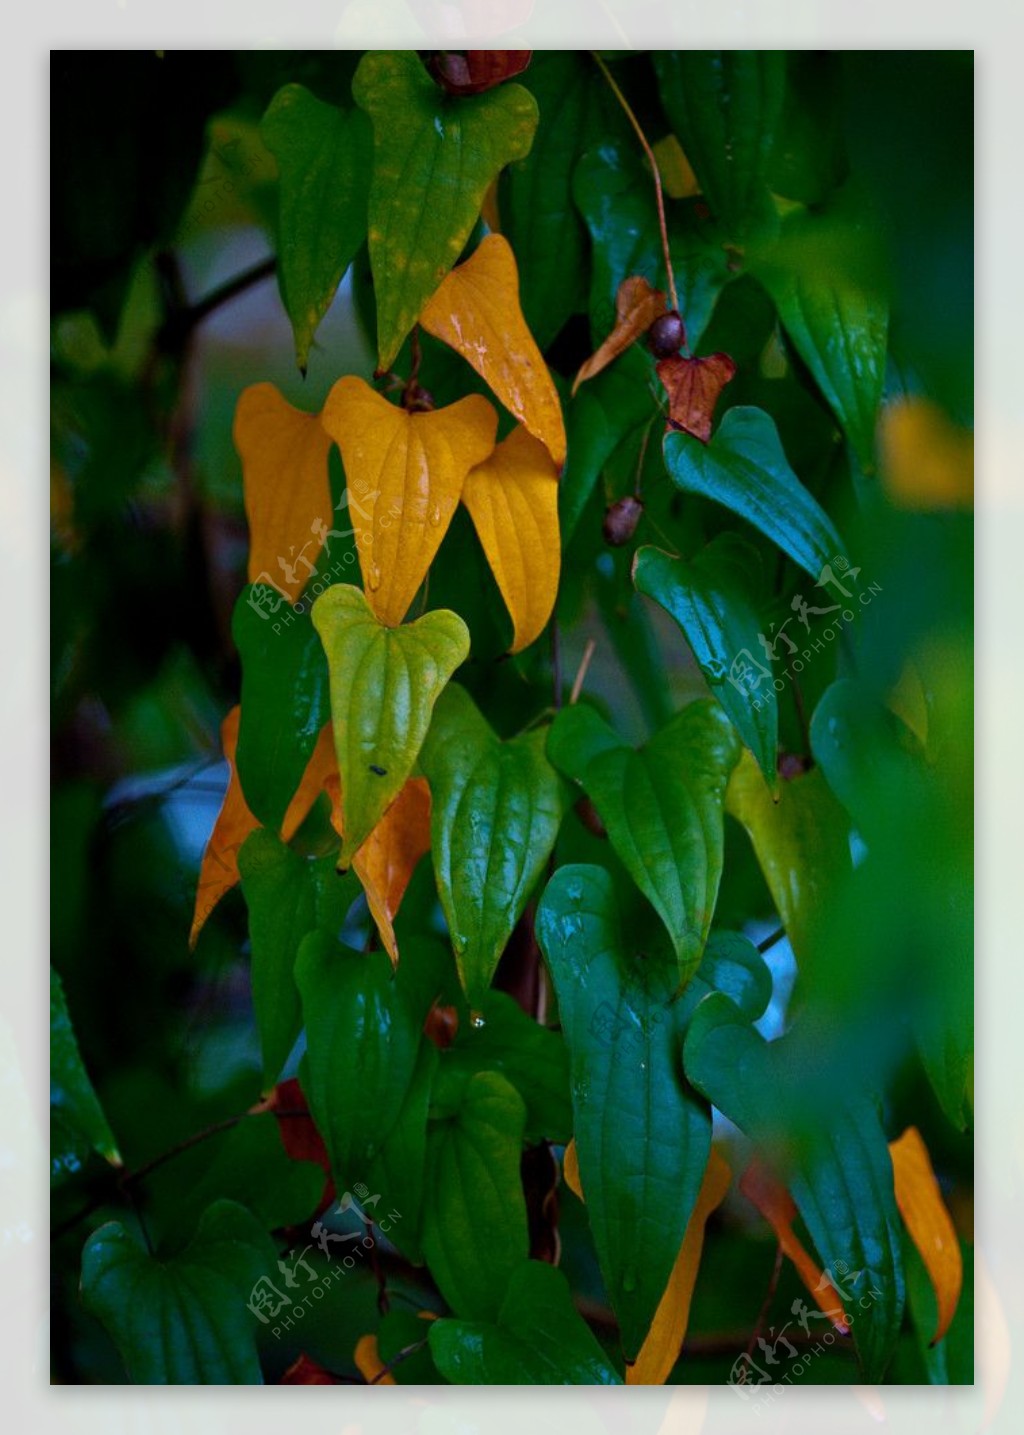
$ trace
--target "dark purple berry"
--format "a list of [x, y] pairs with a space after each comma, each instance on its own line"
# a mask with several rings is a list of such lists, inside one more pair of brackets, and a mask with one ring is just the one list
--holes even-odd
[[644, 507], [642, 501], [633, 495], [628, 495], [608, 506], [603, 523], [603, 537], [610, 546], [621, 546], [629, 542], [635, 531]]
[[683, 346], [686, 340], [684, 324], [678, 312], [673, 310], [657, 318], [647, 331], [647, 338], [650, 349], [659, 358], [666, 358], [678, 352]]

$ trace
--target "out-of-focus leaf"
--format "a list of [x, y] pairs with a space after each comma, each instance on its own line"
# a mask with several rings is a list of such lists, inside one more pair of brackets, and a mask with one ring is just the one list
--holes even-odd
[[937, 1325], [929, 1343], [933, 1346], [944, 1338], [954, 1317], [962, 1288], [963, 1272], [960, 1248], [952, 1221], [941, 1194], [924, 1141], [916, 1127], [910, 1126], [889, 1148], [893, 1163], [896, 1202], [908, 1232], [924, 1262], [934, 1289], [937, 1305]]
[[492, 454], [498, 416], [488, 400], [473, 394], [439, 410], [412, 413], [389, 402], [358, 377], [346, 375], [334, 384], [323, 411], [323, 425], [338, 444], [355, 497], [350, 497], [348, 512], [354, 526], [365, 591], [371, 609], [384, 624], [400, 625], [436, 554], [458, 504], [468, 472]]
[[691, 1083], [751, 1138], [780, 1169], [827, 1274], [844, 1300], [848, 1290], [859, 1298], [853, 1335], [868, 1383], [881, 1380], [899, 1334], [905, 1295], [899, 1219], [893, 1191], [892, 1164], [876, 1110], [867, 1099], [825, 1101], [823, 1092], [806, 1091], [799, 1062], [791, 1060], [792, 1035], [768, 1044], [724, 995], [714, 993], [699, 1004], [690, 1021], [684, 1048], [684, 1068]]
[[731, 237], [738, 238], [769, 223], [773, 212], [766, 178], [777, 128], [781, 119], [785, 89], [785, 52], [726, 50], [655, 51], [654, 58], [662, 103], [711, 208], [727, 227]]
[[320, 100], [301, 84], [288, 84], [276, 93], [259, 126], [265, 143], [277, 161], [279, 176], [278, 254], [280, 290], [294, 330], [298, 367], [305, 373], [310, 348], [318, 325], [330, 307], [339, 283], [365, 236], [369, 181], [372, 168], [370, 128], [363, 113], [355, 109], [347, 113]]
[[439, 697], [419, 761], [432, 791], [432, 852], [439, 889], [463, 985], [470, 1003], [476, 1007], [486, 991], [507, 942], [551, 853], [567, 803], [567, 789], [545, 755], [547, 731], [541, 727], [504, 742], [498, 739], [463, 687], [452, 685]]
[[574, 396], [582, 383], [594, 377], [643, 335], [666, 310], [665, 294], [661, 290], [653, 288], [643, 276], [626, 276], [619, 286], [616, 298], [616, 315], [615, 326], [596, 351], [580, 368], [575, 378], [572, 391]]
[[626, 1360], [636, 1359], [666, 1286], [696, 1202], [710, 1150], [710, 1110], [683, 1084], [679, 1056], [681, 1009], [672, 999], [679, 983], [676, 962], [655, 927], [645, 934], [633, 924], [628, 931], [612, 877], [602, 868], [572, 864], [558, 869], [546, 889], [537, 913], [537, 934], [553, 978], [571, 1063], [575, 1139], [580, 1175], [602, 1274], [619, 1323]]
[[427, 1195], [421, 1244], [431, 1274], [445, 1300], [458, 1315], [485, 1321], [498, 1315], [512, 1272], [528, 1257], [527, 1213], [520, 1175], [520, 1156], [527, 1113], [522, 1099], [505, 1078], [496, 1072], [480, 1072], [469, 1079], [456, 1113], [433, 1122], [427, 1137]]
[[703, 700], [683, 709], [639, 751], [624, 746], [593, 709], [582, 704], [564, 709], [553, 724], [547, 745], [552, 760], [565, 775], [579, 782], [596, 807], [616, 853], [664, 923], [676, 950], [679, 985], [684, 985], [698, 965], [711, 924], [722, 867], [724, 793], [738, 750], [734, 732], [718, 704]]
[[712, 1147], [696, 1204], [690, 1217], [685, 1236], [650, 1330], [635, 1363], [626, 1370], [626, 1385], [660, 1385], [666, 1382], [681, 1352], [688, 1324], [691, 1302], [702, 1255], [706, 1223], [710, 1215], [722, 1202], [730, 1186], [732, 1171], [725, 1159]]
[[437, 1318], [434, 1312], [420, 1310], [416, 1314], [393, 1305], [378, 1325], [377, 1336], [378, 1355], [385, 1364], [391, 1364], [395, 1382], [400, 1385], [445, 1384], [438, 1373], [428, 1345], [410, 1353], [410, 1348], [425, 1342], [432, 1322]]
[[974, 440], [971, 432], [954, 424], [939, 406], [922, 397], [907, 397], [887, 404], [881, 412], [878, 435], [881, 475], [887, 494], [896, 505], [906, 509], [927, 511], [972, 508], [974, 488]]
[[607, 1385], [622, 1384], [608, 1358], [574, 1306], [569, 1286], [563, 1275], [545, 1262], [527, 1261], [514, 1272], [494, 1322], [464, 1321], [443, 1318], [431, 1323], [429, 1330], [430, 1349], [439, 1370], [452, 1384], [479, 1385]]
[[519, 425], [494, 450], [490, 458], [470, 471], [461, 494], [513, 621], [514, 635], [511, 651], [515, 653], [530, 645], [540, 635], [552, 613], [558, 586], [561, 553], [558, 518], [558, 474], [546, 447]]
[[301, 781], [329, 714], [327, 666], [321, 644], [307, 612], [297, 614], [287, 606], [277, 620], [261, 606], [261, 594], [269, 591], [254, 583], [242, 592], [233, 612], [232, 633], [242, 664], [241, 702], [235, 764], [246, 804], [259, 823], [278, 832]]
[[736, 365], [728, 354], [716, 353], [704, 358], [686, 357], [676, 354], [660, 360], [655, 368], [669, 398], [669, 423], [672, 428], [685, 431], [706, 444], [710, 439], [713, 415], [722, 390], [735, 377]]
[[56, 1182], [77, 1171], [90, 1151], [95, 1150], [114, 1166], [122, 1163], [113, 1135], [84, 1065], [70, 1018], [60, 977], [51, 966], [50, 971], [50, 1098], [52, 1125], [51, 1136], [51, 1181]]
[[509, 83], [480, 96], [449, 98], [434, 84], [415, 53], [369, 51], [363, 56], [353, 81], [353, 98], [372, 118], [374, 133], [374, 163], [369, 199], [369, 247], [377, 298], [379, 370], [388, 370], [423, 307], [458, 258], [479, 215], [488, 187], [503, 166], [528, 154], [538, 120], [536, 101], [523, 87]]
[[689, 562], [650, 546], [638, 549], [632, 566], [636, 589], [659, 603], [678, 622], [704, 676], [745, 743], [756, 758], [766, 781], [775, 789], [777, 782], [778, 706], [772, 682], [762, 683], [753, 665], [761, 621], [756, 610], [759, 562], [757, 551], [731, 534], [722, 534]]
[[726, 795], [726, 809], [748, 832], [771, 895], [799, 963], [808, 960], [814, 948], [814, 934], [838, 888], [852, 870], [848, 820], [818, 767], [782, 783], [777, 802], [751, 754], [744, 752], [732, 775]]
[[700, 192], [699, 183], [677, 137], [673, 134], [669, 134], [652, 144], [652, 151], [659, 170], [664, 192], [674, 199], [691, 198]]
[[347, 867], [410, 776], [430, 723], [434, 704], [453, 673], [469, 654], [469, 635], [460, 617], [445, 610], [428, 612], [413, 623], [395, 628], [387, 627], [375, 616], [361, 591], [350, 585], [334, 584], [313, 605], [313, 621], [329, 658], [332, 720], [341, 786], [343, 838], [339, 862]]
[[667, 432], [662, 446], [669, 475], [680, 489], [713, 499], [752, 524], [816, 580], [831, 556], [841, 551], [841, 542], [832, 522], [789, 467], [772, 417], [758, 408], [736, 406], [727, 412], [707, 445], [686, 432]]
[[421, 327], [453, 348], [467, 360], [521, 425], [547, 448], [557, 471], [561, 471], [566, 457], [566, 436], [558, 395], [537, 344], [524, 321], [519, 302], [519, 282], [514, 253], [503, 235], [486, 235], [469, 259], [450, 272], [420, 314]]
[[920, 1354], [930, 1383], [934, 1385], [972, 1385], [975, 1381], [974, 1247], [966, 1242], [959, 1243], [964, 1276], [962, 1291], [949, 1329], [941, 1340], [933, 1342], [938, 1315], [935, 1293], [929, 1274], [916, 1248], [908, 1237], [904, 1245], [907, 1270], [908, 1305], [917, 1336]]
[[192, 1242], [179, 1254], [163, 1260], [149, 1254], [120, 1222], [110, 1222], [92, 1234], [83, 1251], [82, 1300], [104, 1325], [117, 1346], [132, 1381], [137, 1384], [262, 1384], [256, 1346], [257, 1321], [253, 1315], [276, 1268], [276, 1253], [268, 1237], [247, 1209], [233, 1202], [219, 1202], [207, 1209]]
[[300, 1074], [312, 1115], [327, 1144], [336, 1185], [343, 1189], [366, 1181], [369, 1165], [398, 1121], [413, 1074], [420, 1040], [420, 1026], [384, 952], [356, 953], [324, 932], [313, 932], [302, 941], [295, 969], [307, 1038], [306, 1075]]
[[237, 403], [232, 437], [242, 462], [244, 500], [251, 538], [247, 571], [250, 582], [273, 586], [294, 604], [316, 569], [316, 561], [333, 516], [328, 470], [331, 439], [317, 415], [305, 413], [289, 404], [271, 383], [260, 383], [244, 389]]

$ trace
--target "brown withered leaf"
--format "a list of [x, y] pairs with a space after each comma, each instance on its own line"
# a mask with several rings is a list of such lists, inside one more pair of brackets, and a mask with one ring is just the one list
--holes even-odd
[[672, 427], [690, 433], [706, 444], [710, 438], [713, 414], [723, 388], [735, 376], [736, 364], [727, 354], [717, 353], [705, 358], [685, 358], [677, 354], [660, 360], [655, 368], [669, 398], [669, 422]]
[[336, 1385], [343, 1382], [303, 1352], [284, 1373], [278, 1383], [287, 1384]]
[[472, 95], [481, 93], [524, 71], [530, 63], [532, 51], [470, 50], [436, 52], [429, 64], [436, 78], [449, 93], [457, 95]]
[[653, 322], [666, 312], [666, 297], [662, 291], [653, 288], [643, 276], [629, 276], [620, 283], [616, 299], [616, 323], [614, 329], [597, 350], [581, 367], [574, 382], [572, 391], [574, 395], [581, 383], [593, 377], [607, 366], [648, 330]]

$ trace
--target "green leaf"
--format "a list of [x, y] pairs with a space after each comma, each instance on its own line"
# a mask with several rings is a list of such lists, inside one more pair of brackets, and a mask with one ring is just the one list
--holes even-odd
[[270, 1280], [276, 1269], [276, 1251], [248, 1209], [231, 1202], [218, 1202], [205, 1211], [192, 1242], [179, 1254], [163, 1260], [148, 1254], [120, 1222], [110, 1222], [92, 1234], [84, 1248], [81, 1285], [83, 1302], [104, 1325], [117, 1346], [133, 1384], [262, 1384], [262, 1376], [256, 1349], [257, 1320], [247, 1305], [262, 1278]]
[[678, 984], [675, 964], [664, 940], [648, 944], [641, 924], [627, 923], [610, 874], [600, 867], [576, 865], [559, 868], [548, 884], [537, 913], [537, 936], [551, 971], [571, 1060], [575, 1137], [587, 1212], [605, 1284], [619, 1322], [626, 1359], [634, 1360], [647, 1333], [682, 1242], [710, 1153], [711, 1121], [709, 1108], [683, 1085], [680, 1058], [681, 1004], [672, 1002]]
[[785, 98], [786, 57], [783, 51], [689, 50], [654, 52], [654, 62], [664, 109], [714, 214], [723, 221], [733, 239], [770, 224], [774, 211], [766, 179]]
[[400, 1118], [413, 1075], [420, 1041], [420, 1024], [383, 951], [356, 953], [323, 932], [314, 932], [302, 941], [295, 970], [307, 1035], [306, 1074], [301, 1079], [315, 1123], [325, 1138], [337, 1186], [345, 1188], [367, 1180], [368, 1168]]
[[497, 991], [487, 991], [478, 1010], [482, 1023], [460, 1023], [456, 1039], [443, 1058], [445, 1065], [471, 1073], [482, 1070], [496, 1070], [512, 1084], [526, 1103], [526, 1140], [529, 1145], [543, 1140], [565, 1144], [572, 1134], [572, 1111], [569, 1086], [568, 1052], [562, 1035], [540, 1025], [523, 1011], [512, 997]]
[[563, 547], [568, 547], [581, 515], [606, 464], [618, 447], [640, 427], [657, 419], [656, 409], [649, 386], [650, 370], [642, 355], [634, 348], [621, 357], [614, 365], [583, 385], [566, 408], [567, 462], [559, 487], [559, 516]]
[[971, 1385], [975, 1383], [974, 1339], [975, 1326], [974, 1277], [974, 1247], [963, 1240], [959, 1241], [963, 1265], [963, 1286], [955, 1314], [946, 1335], [936, 1345], [932, 1343], [937, 1324], [937, 1305], [933, 1285], [920, 1255], [909, 1236], [905, 1234], [903, 1248], [906, 1270], [908, 1305], [920, 1354], [931, 1385]]
[[770, 682], [762, 686], [747, 663], [756, 651], [761, 622], [756, 611], [756, 577], [760, 564], [758, 552], [730, 534], [720, 535], [689, 563], [653, 547], [641, 547], [634, 558], [633, 576], [636, 589], [657, 601], [679, 624], [705, 677], [748, 748], [752, 751], [768, 783], [776, 785], [778, 714], [776, 694]]
[[412, 623], [393, 628], [385, 626], [374, 615], [361, 589], [338, 583], [325, 591], [313, 604], [313, 624], [320, 635], [330, 670], [330, 700], [342, 792], [345, 831], [338, 863], [346, 867], [410, 776], [428, 730], [435, 702], [455, 670], [469, 654], [469, 633], [462, 619], [448, 610], [430, 611]]
[[862, 466], [870, 472], [874, 467], [875, 427], [885, 376], [889, 306], [881, 285], [859, 253], [858, 246], [870, 248], [864, 224], [837, 227], [831, 219], [798, 214], [787, 221], [780, 242], [750, 267], [774, 300], [785, 329], [852, 444]]
[[282, 297], [294, 330], [298, 367], [305, 373], [312, 339], [366, 233], [369, 178], [371, 171], [371, 133], [365, 117], [359, 109], [346, 113], [318, 99], [301, 84], [286, 84], [273, 98], [260, 125], [261, 136], [277, 162], [279, 174], [278, 273]]
[[333, 858], [307, 859], [291, 849], [268, 829], [258, 829], [249, 835], [238, 854], [238, 863], [249, 919], [253, 1000], [263, 1056], [264, 1091], [275, 1084], [302, 1028], [300, 998], [294, 979], [295, 962], [302, 939], [319, 924], [337, 930], [359, 888], [341, 879], [335, 870]]
[[[397, 1120], [370, 1165], [367, 1183], [372, 1189], [382, 1191], [389, 1206], [401, 1211], [402, 1221], [388, 1236], [408, 1258], [417, 1265], [423, 1262], [421, 1232], [426, 1190], [426, 1162], [428, 1111], [439, 1060], [439, 1051], [431, 1040], [422, 1040], [416, 1065]], [[409, 949], [403, 947], [403, 963], [410, 959]]]
[[777, 911], [800, 966], [813, 954], [816, 936], [839, 887], [852, 870], [849, 821], [818, 767], [782, 783], [777, 800], [752, 759], [744, 755], [733, 773], [726, 796], [726, 809], [747, 830]]
[[528, 155], [538, 119], [536, 101], [521, 85], [505, 84], [479, 96], [452, 98], [435, 84], [414, 52], [370, 52], [363, 56], [353, 80], [353, 98], [372, 118], [374, 133], [374, 166], [369, 198], [369, 248], [377, 301], [379, 371], [388, 370], [422, 309], [459, 256], [477, 220], [488, 186], [505, 165]]
[[[378, 1354], [382, 1363], [392, 1367], [391, 1374], [398, 1385], [417, 1385], [445, 1383], [439, 1376], [426, 1341], [430, 1325], [437, 1322], [427, 1323], [411, 1311], [394, 1307], [380, 1321], [377, 1333]], [[423, 1348], [410, 1355], [409, 1348], [422, 1344]]]
[[78, 1171], [91, 1151], [96, 1151], [114, 1166], [122, 1163], [113, 1135], [84, 1065], [69, 1015], [60, 977], [51, 965], [50, 972], [50, 1095], [51, 1117], [51, 1182], [57, 1183]]
[[495, 1322], [477, 1322], [440, 1319], [430, 1324], [429, 1343], [437, 1368], [452, 1384], [477, 1385], [606, 1385], [622, 1383], [598, 1342], [576, 1310], [566, 1278], [551, 1265], [531, 1260], [519, 1267], [512, 1276]]
[[467, 1082], [456, 1114], [434, 1122], [427, 1136], [427, 1197], [421, 1245], [431, 1274], [445, 1300], [457, 1314], [485, 1321], [497, 1315], [511, 1274], [528, 1256], [527, 1212], [520, 1176], [520, 1158], [526, 1118], [525, 1103], [505, 1078], [496, 1072], [479, 1072]]
[[832, 522], [789, 467], [772, 417], [760, 409], [743, 406], [729, 409], [707, 445], [686, 432], [674, 431], [665, 434], [663, 449], [669, 475], [681, 490], [713, 499], [752, 524], [817, 580], [826, 562], [843, 547]]
[[773, 987], [771, 972], [759, 951], [747, 937], [735, 932], [717, 931], [710, 935], [700, 967], [687, 990], [687, 997], [693, 989], [694, 999], [699, 1000], [710, 991], [717, 991], [728, 997], [748, 1021], [755, 1022], [764, 1014], [771, 1000]]
[[306, 610], [299, 616], [288, 606], [281, 606], [280, 617], [270, 617], [253, 595], [261, 585], [250, 585], [240, 594], [232, 617], [232, 634], [242, 664], [241, 711], [235, 765], [248, 807], [261, 824], [279, 832], [286, 810], [299, 785], [320, 732], [329, 715], [327, 669], [322, 649]]
[[591, 707], [580, 704], [562, 710], [552, 727], [547, 746], [552, 760], [567, 776], [579, 782], [596, 807], [617, 855], [661, 918], [673, 942], [678, 964], [677, 984], [683, 986], [698, 965], [711, 924], [722, 869], [723, 853], [723, 803], [727, 780], [739, 753], [734, 731], [720, 707], [709, 699], [690, 704], [673, 718], [638, 752], [624, 745]]
[[462, 982], [470, 1004], [478, 1005], [489, 986], [499, 960], [552, 851], [567, 804], [567, 789], [545, 756], [546, 730], [541, 727], [504, 742], [498, 739], [465, 690], [453, 684], [439, 697], [419, 763], [430, 785], [432, 854], [439, 890]]
[[[601, 341], [614, 326], [616, 295], [622, 280], [631, 275], [643, 275], [655, 288], [668, 289], [655, 194], [651, 176], [631, 135], [627, 141], [607, 141], [582, 156], [574, 176], [574, 196], [589, 229], [594, 247], [590, 308], [594, 340]], [[680, 308], [691, 349], [697, 345], [709, 321], [719, 294], [731, 276], [721, 233], [713, 223], [700, 218], [697, 202], [666, 200], [666, 215], [673, 268]]]
[[714, 993], [698, 1005], [685, 1036], [684, 1062], [687, 1079], [777, 1163], [825, 1269], [834, 1271], [860, 1272], [865, 1276], [852, 1287], [859, 1299], [852, 1331], [868, 1383], [880, 1381], [899, 1335], [904, 1303], [904, 1281], [901, 1248], [902, 1230], [895, 1202], [891, 1158], [875, 1107], [865, 1099], [845, 1100], [840, 1093], [815, 1091], [789, 1037], [768, 1044], [726, 996]]

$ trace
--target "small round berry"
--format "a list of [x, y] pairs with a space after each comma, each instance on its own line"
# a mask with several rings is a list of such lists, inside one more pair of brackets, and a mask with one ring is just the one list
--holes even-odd
[[686, 342], [684, 325], [679, 312], [672, 310], [659, 317], [648, 329], [647, 336], [649, 347], [657, 357], [664, 358], [677, 353]]

